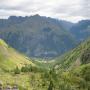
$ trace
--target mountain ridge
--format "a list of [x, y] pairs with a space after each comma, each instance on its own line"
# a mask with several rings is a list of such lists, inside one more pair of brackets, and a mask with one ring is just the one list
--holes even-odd
[[[30, 57], [43, 58], [49, 59], [54, 58], [72, 49], [78, 45], [76, 44], [78, 44], [86, 39], [90, 36], [89, 26], [90, 24], [90, 20], [83, 20], [77, 23], [72, 23], [67, 21], [54, 19], [49, 17], [45, 17], [37, 15], [33, 15], [35, 16], [25, 17], [21, 17], [12, 16], [7, 19], [1, 19], [0, 22], [0, 38], [1, 38], [7, 42], [10, 46], [14, 48], [20, 52], [25, 54], [26, 55]], [[84, 24], [86, 25], [83, 25]]]
[[[51, 18], [42, 17], [37, 15], [34, 16], [22, 18], [23, 17], [17, 17], [13, 16], [8, 19], [9, 20], [4, 21], [0, 24], [4, 24], [3, 25], [0, 25], [1, 26], [3, 26], [3, 28], [0, 28], [0, 37], [3, 39], [10, 45], [14, 48], [21, 52], [22, 52], [28, 56], [35, 57], [48, 58], [48, 57], [50, 58], [55, 57], [63, 53], [72, 48], [76, 45], [76, 42], [73, 36], [66, 30], [65, 29], [59, 21]], [[7, 26], [5, 27], [4, 25], [5, 25]], [[7, 23], [5, 24], [3, 23]]]

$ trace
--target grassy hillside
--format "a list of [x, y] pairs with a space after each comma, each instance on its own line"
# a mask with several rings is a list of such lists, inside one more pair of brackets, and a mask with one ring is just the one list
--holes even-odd
[[88, 50], [89, 52], [90, 46], [90, 39], [89, 39], [84, 42], [79, 44], [81, 45], [78, 46], [74, 49], [68, 52], [61, 56], [56, 58], [55, 61], [54, 63], [53, 61], [53, 65], [57, 66], [57, 67], [66, 69], [74, 67], [80, 66], [82, 62], [81, 63], [81, 58], [84, 53]]
[[58, 84], [55, 86], [59, 88], [54, 90], [90, 90], [90, 39], [88, 39], [88, 40], [83, 43], [82, 43], [76, 48], [70, 51], [62, 56], [57, 58], [56, 61], [55, 60], [52, 64], [54, 67], [56, 74], [57, 72]]
[[20, 69], [23, 65], [28, 64], [35, 65], [35, 64], [31, 62], [33, 61], [30, 61], [30, 59], [26, 57], [25, 56], [20, 54], [20, 53], [17, 52], [9, 46], [2, 40], [0, 38], [0, 69], [9, 70], [10, 70], [14, 69], [17, 65]]
[[[60, 57], [56, 58], [56, 62], [55, 60], [49, 61], [42, 61], [44, 60], [36, 61], [38, 60], [32, 61], [26, 57], [25, 57], [17, 52], [6, 44], [3, 40], [0, 40], [0, 68], [1, 70], [5, 70], [6, 69], [11, 71], [7, 72], [1, 72], [0, 70], [0, 82], [4, 88], [9, 87], [14, 88], [12, 87], [18, 86], [16, 87], [20, 89], [18, 90], [90, 90], [90, 40], [88, 40], [85, 42], [81, 44], [76, 48], [71, 51]], [[17, 65], [20, 68], [16, 68]], [[28, 61], [29, 60], [31, 61]], [[12, 71], [13, 70], [15, 71]]]
[[47, 73], [44, 74], [47, 75], [42, 78], [39, 78], [45, 82], [41, 82], [45, 84], [45, 86], [46, 86], [48, 87], [44, 90], [90, 90], [90, 39], [89, 39], [87, 40], [86, 41], [82, 43], [74, 49], [63, 55], [55, 59], [55, 60], [44, 62], [44, 66], [45, 66], [49, 67], [48, 66], [52, 69]]
[[43, 84], [43, 80], [42, 78], [44, 70], [44, 66], [42, 70], [41, 67], [42, 67], [41, 64], [38, 62], [37, 66], [35, 63], [37, 63], [37, 61], [34, 61], [33, 63], [32, 59], [29, 58], [21, 54], [9, 46], [1, 39], [0, 40], [0, 86], [1, 84], [0, 88], [5, 88], [5, 89], [6, 90], [6, 88], [11, 88], [17, 87], [20, 90], [34, 90], [32, 89], [37, 90], [46, 90], [47, 86], [43, 89], [42, 85], [40, 84]]

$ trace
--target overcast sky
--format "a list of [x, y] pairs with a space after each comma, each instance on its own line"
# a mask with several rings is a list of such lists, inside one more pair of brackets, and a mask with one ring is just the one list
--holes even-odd
[[28, 16], [36, 14], [38, 14], [42, 16], [52, 17], [55, 18], [62, 19], [70, 21], [75, 22], [82, 19], [90, 19], [90, 0], [0, 0], [0, 18], [7, 18], [7, 17], [12, 15], [21, 16]]

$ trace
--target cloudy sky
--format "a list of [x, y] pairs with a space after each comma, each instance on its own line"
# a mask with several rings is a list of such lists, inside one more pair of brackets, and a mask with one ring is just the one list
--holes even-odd
[[42, 16], [53, 17], [53, 18], [64, 19], [69, 21], [76, 22], [79, 20], [84, 19], [90, 19], [90, 0], [0, 0], [0, 18], [7, 18], [7, 17], [12, 15], [21, 16], [28, 16], [36, 14], [38, 14]]

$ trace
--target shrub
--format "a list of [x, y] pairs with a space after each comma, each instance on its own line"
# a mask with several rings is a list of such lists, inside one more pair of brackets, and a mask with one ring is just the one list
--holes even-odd
[[85, 50], [81, 57], [81, 63], [84, 64], [90, 63], [90, 49], [86, 49], [88, 50]]
[[14, 70], [14, 74], [20, 74], [20, 70], [17, 66]]

